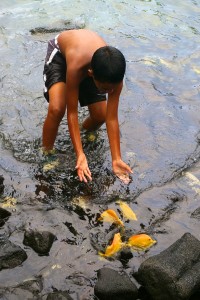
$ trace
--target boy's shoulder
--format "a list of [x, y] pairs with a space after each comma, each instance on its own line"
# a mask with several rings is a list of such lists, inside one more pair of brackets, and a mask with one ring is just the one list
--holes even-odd
[[58, 42], [60, 50], [64, 57], [66, 58], [68, 66], [72, 66], [72, 68], [77, 70], [89, 68], [90, 63], [93, 55], [96, 50], [101, 47], [106, 45], [105, 41], [96, 33], [92, 31], [85, 29], [80, 29], [78, 30], [71, 30], [65, 31], [59, 34], [58, 38]]
[[102, 37], [101, 37], [95, 32], [90, 30], [84, 29], [77, 29], [73, 30], [69, 30], [61, 32], [58, 37], [58, 42], [61, 47], [62, 52], [63, 50], [67, 51], [71, 49], [75, 48], [83, 53], [85, 49], [86, 50], [88, 51], [97, 49], [102, 46], [106, 45], [106, 44]]

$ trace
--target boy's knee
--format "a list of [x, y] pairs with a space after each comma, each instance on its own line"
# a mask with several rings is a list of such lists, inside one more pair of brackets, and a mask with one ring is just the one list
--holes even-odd
[[51, 108], [50, 108], [48, 112], [48, 115], [52, 118], [57, 121], [61, 121], [65, 113], [65, 110], [61, 108], [55, 107]]
[[101, 115], [103, 116], [99, 116], [97, 119], [97, 122], [100, 124], [104, 124], [106, 120], [106, 116], [105, 115]]
[[95, 118], [93, 118], [93, 121], [99, 126], [103, 125], [104, 124], [106, 120], [104, 116], [99, 116]]
[[102, 113], [104, 112], [100, 113], [97, 113], [92, 115], [91, 118], [96, 122], [100, 124], [101, 124], [105, 123], [106, 119], [106, 113]]

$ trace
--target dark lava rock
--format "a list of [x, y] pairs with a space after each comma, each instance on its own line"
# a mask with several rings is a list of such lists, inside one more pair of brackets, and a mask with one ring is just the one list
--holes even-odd
[[25, 232], [23, 241], [24, 245], [31, 247], [32, 249], [40, 255], [48, 255], [53, 243], [56, 239], [56, 236], [51, 233], [47, 231], [43, 231], [41, 232], [34, 230], [29, 230]]
[[80, 29], [81, 29], [85, 28], [85, 23], [84, 16], [80, 16], [79, 18], [75, 18], [74, 20], [61, 20], [57, 22], [51, 24], [51, 27], [38, 27], [30, 30], [31, 34], [35, 35], [38, 34], [43, 34], [52, 33], [61, 32], [65, 30]]
[[3, 184], [4, 178], [1, 174], [0, 177], [0, 185]]
[[190, 299], [191, 300], [199, 300], [200, 298], [200, 291], [199, 291], [193, 295], [192, 296]]
[[46, 299], [47, 300], [73, 300], [69, 294], [67, 292], [57, 291], [58, 292], [54, 292], [49, 294], [48, 295]]
[[4, 179], [2, 175], [0, 175], [0, 194], [2, 194], [4, 190], [4, 184], [3, 186]]
[[143, 286], [140, 286], [138, 290], [138, 299], [143, 300], [153, 300], [149, 294]]
[[22, 262], [26, 260], [27, 259], [27, 255], [25, 251], [20, 247], [14, 244], [8, 240], [4, 238], [1, 238], [0, 241], [0, 270], [9, 268], [13, 268], [22, 264]]
[[120, 252], [119, 257], [119, 259], [122, 263], [123, 265], [127, 263], [128, 263], [129, 260], [133, 258], [133, 255], [130, 249], [124, 249]]
[[196, 219], [200, 220], [200, 207], [196, 209], [191, 215], [192, 218], [196, 218]]
[[0, 208], [0, 227], [2, 227], [5, 223], [5, 222], [9, 217], [11, 214], [10, 212], [2, 208]]
[[151, 257], [142, 263], [138, 271], [137, 279], [145, 288], [154, 300], [185, 300], [190, 298], [196, 291], [200, 290], [200, 241], [189, 233], [185, 233], [183, 236], [168, 248], [159, 254]]
[[10, 212], [2, 208], [0, 208], [0, 219], [4, 219], [8, 218], [11, 214]]
[[103, 300], [132, 300], [137, 299], [137, 295], [138, 293], [136, 285], [134, 284], [126, 274], [120, 275], [117, 271], [107, 268], [103, 268], [99, 270], [98, 271], [98, 280], [94, 288], [94, 292], [98, 299]]
[[23, 299], [38, 300], [42, 300], [42, 299], [39, 294], [41, 293], [43, 286], [41, 277], [40, 277], [29, 280], [25, 280], [21, 283], [16, 286], [2, 288], [1, 286], [0, 289], [0, 299], [3, 300], [19, 300]]

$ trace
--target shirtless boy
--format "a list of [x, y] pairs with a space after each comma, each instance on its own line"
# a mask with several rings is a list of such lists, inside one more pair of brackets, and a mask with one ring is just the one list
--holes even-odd
[[[53, 148], [59, 125], [66, 111], [70, 136], [73, 144], [77, 159], [76, 164], [77, 173], [80, 180], [86, 182], [93, 179], [88, 165], [86, 156], [83, 150], [78, 119], [78, 100], [81, 106], [88, 106], [89, 114], [82, 124], [83, 128], [89, 131], [98, 129], [105, 121], [111, 151], [113, 172], [121, 179], [127, 178], [128, 174], [132, 172], [131, 168], [121, 160], [120, 145], [120, 140], [118, 118], [118, 107], [119, 99], [123, 84], [123, 79], [126, 66], [125, 59], [122, 53], [114, 47], [107, 46], [106, 42], [94, 32], [83, 29], [78, 30], [71, 30], [62, 32], [53, 40], [49, 41], [48, 46], [44, 69], [45, 92], [44, 93], [45, 97], [49, 103], [48, 112], [43, 128], [43, 149], [50, 152]], [[108, 94], [108, 98], [106, 102], [106, 94]]]

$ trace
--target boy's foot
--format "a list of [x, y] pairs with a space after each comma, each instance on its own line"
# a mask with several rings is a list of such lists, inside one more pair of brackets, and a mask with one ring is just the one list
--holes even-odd
[[50, 151], [44, 150], [42, 148], [42, 156], [43, 168], [43, 172], [46, 172], [55, 168], [59, 165], [59, 160], [56, 154], [56, 150], [55, 149], [49, 150]]
[[80, 132], [84, 135], [85, 141], [86, 142], [95, 142], [97, 140], [98, 134], [98, 130], [94, 131], [89, 131], [83, 128], [82, 124], [80, 124]]
[[86, 138], [88, 142], [95, 142], [98, 136], [97, 132], [95, 131], [90, 131], [92, 132], [88, 132], [86, 135]]

